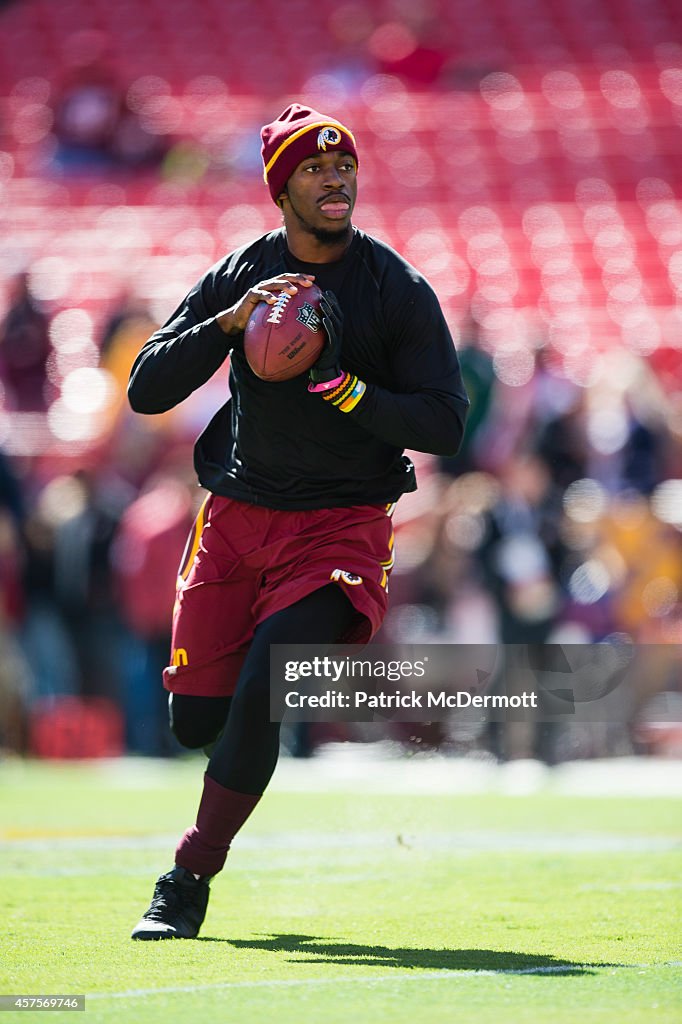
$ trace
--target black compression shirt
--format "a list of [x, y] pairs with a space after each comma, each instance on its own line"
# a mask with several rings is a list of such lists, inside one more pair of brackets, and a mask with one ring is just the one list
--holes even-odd
[[[416, 487], [413, 466], [403, 454], [405, 447], [441, 455], [453, 455], [459, 447], [468, 404], [451, 335], [433, 291], [423, 277], [388, 246], [358, 230], [343, 260], [330, 264], [302, 264], [289, 253], [283, 228], [264, 236], [224, 258], [206, 273], [171, 317], [144, 345], [132, 368], [128, 394], [134, 411], [153, 414], [172, 408], [208, 380], [230, 354], [230, 399], [216, 414], [195, 445], [195, 464], [201, 484], [214, 493], [277, 509], [304, 509], [390, 502]], [[307, 374], [277, 384], [261, 381], [249, 368], [243, 352], [243, 333], [227, 336], [214, 318], [235, 303], [256, 283], [292, 270], [315, 273], [318, 287], [335, 290], [344, 314], [341, 366], [365, 382], [368, 389], [352, 412], [345, 413], [307, 390]]]

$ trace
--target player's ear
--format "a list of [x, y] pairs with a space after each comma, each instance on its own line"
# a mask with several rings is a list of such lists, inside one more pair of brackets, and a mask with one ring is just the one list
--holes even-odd
[[281, 209], [284, 199], [288, 199], [288, 191], [285, 187], [282, 191], [278, 197], [277, 202]]

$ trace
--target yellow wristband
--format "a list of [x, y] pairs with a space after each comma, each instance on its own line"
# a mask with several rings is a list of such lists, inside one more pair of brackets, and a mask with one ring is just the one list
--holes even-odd
[[342, 412], [347, 413], [353, 410], [360, 401], [366, 390], [365, 382], [358, 380], [350, 395], [342, 404], [338, 406]]

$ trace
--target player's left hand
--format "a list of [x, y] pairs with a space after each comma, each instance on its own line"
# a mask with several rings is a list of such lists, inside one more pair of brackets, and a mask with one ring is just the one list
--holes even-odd
[[327, 290], [322, 295], [320, 304], [322, 315], [322, 322], [328, 337], [328, 342], [323, 349], [318, 359], [309, 371], [309, 379], [314, 386], [338, 378], [342, 373], [340, 366], [340, 361], [343, 327], [343, 314], [337, 298], [331, 290]]

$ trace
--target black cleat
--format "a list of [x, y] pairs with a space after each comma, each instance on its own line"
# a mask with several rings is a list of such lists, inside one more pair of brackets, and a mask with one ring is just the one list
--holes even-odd
[[131, 934], [131, 939], [146, 940], [154, 940], [178, 938], [195, 938], [198, 934], [206, 913], [209, 895], [209, 880], [206, 876], [198, 879], [190, 872], [177, 865], [172, 871], [159, 877], [156, 884], [151, 904]]

